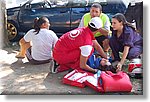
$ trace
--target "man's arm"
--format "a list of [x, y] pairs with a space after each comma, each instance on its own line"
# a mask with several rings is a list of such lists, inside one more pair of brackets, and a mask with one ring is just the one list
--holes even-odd
[[80, 55], [80, 68], [88, 71], [96, 73], [97, 71], [98, 70], [94, 69], [87, 65], [87, 63], [88, 57], [86, 57], [82, 55]]
[[100, 28], [99, 31], [100, 33], [106, 36], [110, 35], [109, 34], [109, 30], [108, 30], [104, 28]]
[[110, 22], [109, 17], [107, 17], [107, 19], [104, 25], [104, 27], [99, 29], [99, 32], [104, 35], [107, 36], [109, 35], [111, 23]]
[[107, 57], [102, 48], [97, 41], [98, 40], [93, 40], [93, 45], [94, 47], [103, 58], [107, 59]]

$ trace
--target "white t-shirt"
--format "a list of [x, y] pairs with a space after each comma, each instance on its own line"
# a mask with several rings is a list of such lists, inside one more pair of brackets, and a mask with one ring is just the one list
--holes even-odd
[[90, 45], [84, 45], [86, 46], [82, 46], [80, 47], [81, 51], [81, 55], [85, 57], [88, 57], [90, 55], [92, 50], [92, 46]]
[[50, 30], [46, 29], [41, 29], [37, 35], [36, 33], [38, 32], [33, 32], [36, 30], [32, 29], [28, 31], [24, 37], [24, 39], [26, 42], [30, 42], [30, 40], [32, 44], [31, 51], [32, 51], [31, 54], [33, 58], [33, 59], [41, 61], [39, 60], [47, 60], [51, 58], [52, 58], [52, 50], [58, 39], [58, 38], [54, 32]]

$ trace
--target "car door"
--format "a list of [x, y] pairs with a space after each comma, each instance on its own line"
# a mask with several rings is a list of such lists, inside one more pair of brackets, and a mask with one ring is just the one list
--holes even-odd
[[[29, 7], [30, 7], [29, 9], [24, 7], [26, 9], [22, 9], [20, 13], [20, 21], [19, 19], [22, 29], [26, 29], [28, 30], [32, 28], [33, 24], [34, 18], [38, 17], [45, 16], [50, 20], [51, 28], [54, 32], [59, 34], [60, 33], [64, 33], [70, 30], [70, 24], [67, 22], [70, 22], [70, 12], [71, 8], [70, 7], [66, 7], [63, 5], [58, 5], [60, 6], [56, 5], [54, 6], [50, 5], [50, 7], [46, 6], [40, 7], [39, 8], [37, 3], [35, 4], [25, 4], [27, 5], [25, 6], [30, 5]], [[41, 3], [40, 4], [41, 6]]]
[[72, 8], [71, 12], [72, 10], [71, 15], [71, 29], [77, 28], [79, 25], [80, 21], [82, 17], [85, 13], [89, 12], [90, 8], [91, 7], [85, 7], [80, 6], [76, 7], [72, 7]]
[[55, 31], [57, 33], [65, 33], [70, 30], [71, 23], [70, 25], [69, 21], [70, 23], [70, 14], [71, 8], [69, 7], [57, 7], [53, 8], [47, 9], [44, 11], [47, 12], [48, 15], [47, 15], [50, 21], [51, 27], [51, 29]]
[[86, 6], [86, 3], [82, 1], [84, 1], [85, 0], [79, 1], [75, 0], [72, 5], [71, 8], [71, 21], [70, 19], [71, 25], [71, 29], [73, 29], [77, 28], [83, 15], [88, 12], [90, 11], [90, 6]]
[[28, 4], [23, 5], [20, 10], [18, 18], [19, 23], [20, 27], [20, 30], [24, 32], [28, 31], [29, 30], [33, 27], [33, 22], [35, 17], [38, 17], [36, 13], [36, 10], [31, 8], [31, 4], [30, 3], [26, 3]]

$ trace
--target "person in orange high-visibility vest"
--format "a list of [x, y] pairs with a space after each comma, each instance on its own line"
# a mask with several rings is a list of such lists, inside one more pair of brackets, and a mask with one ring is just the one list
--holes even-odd
[[87, 65], [87, 61], [89, 57], [90, 57], [93, 52], [94, 47], [102, 57], [107, 59], [107, 57], [102, 48], [98, 43], [94, 36], [94, 34], [96, 34], [98, 30], [98, 29], [102, 27], [102, 22], [100, 18], [99, 17], [95, 17], [91, 19], [87, 27], [77, 28], [62, 35], [57, 42], [53, 50], [53, 56], [54, 60], [60, 65], [57, 67], [52, 67], [52, 73], [55, 73], [70, 69], [82, 69], [93, 72], [97, 72], [97, 69], [94, 69]]
[[90, 12], [83, 15], [83, 16], [78, 27], [84, 27], [88, 26], [89, 21], [92, 19], [90, 18], [97, 17], [101, 18], [102, 22], [102, 28], [100, 28], [98, 32], [94, 35], [99, 44], [103, 47], [103, 48], [106, 53], [109, 49], [109, 40], [108, 40], [110, 32], [110, 28], [111, 24], [109, 18], [106, 14], [102, 13], [102, 6], [100, 4], [96, 3], [94, 3], [91, 7]]

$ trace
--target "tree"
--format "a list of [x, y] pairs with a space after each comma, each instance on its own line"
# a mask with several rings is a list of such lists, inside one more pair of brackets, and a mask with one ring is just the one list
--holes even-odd
[[7, 31], [6, 29], [7, 27], [6, 12], [6, 1], [4, 0], [0, 0], [0, 21], [1, 19], [0, 24], [0, 49], [4, 48], [3, 47], [8, 45], [9, 43], [8, 37], [7, 34], [8, 36]]

